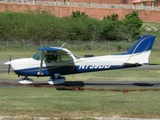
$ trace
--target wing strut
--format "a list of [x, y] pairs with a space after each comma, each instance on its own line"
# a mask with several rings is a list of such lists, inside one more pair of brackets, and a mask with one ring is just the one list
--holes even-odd
[[38, 73], [38, 75], [43, 75], [42, 70], [43, 63], [44, 55], [44, 51], [42, 51], [42, 56], [40, 65], [40, 69]]
[[65, 43], [60, 47], [61, 49], [65, 44]]

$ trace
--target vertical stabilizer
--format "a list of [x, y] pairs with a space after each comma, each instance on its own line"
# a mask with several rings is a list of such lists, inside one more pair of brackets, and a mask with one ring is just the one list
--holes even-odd
[[149, 62], [149, 60], [148, 60], [153, 46], [156, 36], [148, 35], [143, 35], [129, 50], [124, 54], [129, 55], [129, 59], [125, 62], [127, 63], [131, 63], [134, 64], [138, 63], [139, 64], [148, 64]]

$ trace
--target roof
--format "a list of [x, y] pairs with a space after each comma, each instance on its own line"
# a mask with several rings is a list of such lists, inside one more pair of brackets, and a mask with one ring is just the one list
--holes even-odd
[[134, 3], [138, 3], [142, 1], [140, 0], [136, 0], [132, 1]]
[[152, 2], [153, 1], [154, 2], [156, 0], [135, 0], [131, 2], [136, 3], [138, 3], [141, 2], [139, 3], [144, 2]]
[[157, 0], [142, 0], [140, 1], [143, 2], [152, 2], [153, 1], [153, 2]]

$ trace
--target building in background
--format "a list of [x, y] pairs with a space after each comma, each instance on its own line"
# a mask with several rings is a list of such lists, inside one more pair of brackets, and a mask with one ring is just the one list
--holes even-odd
[[46, 1], [61, 2], [70, 2], [85, 3], [90, 3], [105, 4], [124, 4], [128, 5], [141, 6], [141, 7], [144, 6], [142, 7], [149, 6], [154, 6], [152, 7], [156, 6], [160, 6], [160, 0], [159, 1], [157, 0], [44, 0]]
[[152, 6], [153, 7], [158, 6], [158, 2], [155, 0], [134, 0], [132, 1], [133, 5], [137, 7], [138, 6], [140, 6], [144, 8], [147, 6]]

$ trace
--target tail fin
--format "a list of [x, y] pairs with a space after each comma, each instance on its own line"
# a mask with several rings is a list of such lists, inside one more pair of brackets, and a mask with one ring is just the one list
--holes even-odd
[[149, 62], [149, 58], [152, 48], [153, 45], [155, 40], [156, 36], [147, 35], [143, 35], [129, 50], [124, 54], [129, 55], [129, 59], [125, 62], [127, 63], [136, 64], [148, 64]]

